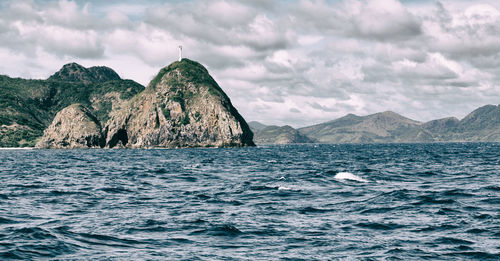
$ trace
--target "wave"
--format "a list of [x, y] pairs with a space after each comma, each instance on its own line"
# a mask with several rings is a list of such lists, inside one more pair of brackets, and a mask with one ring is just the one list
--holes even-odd
[[349, 172], [338, 172], [334, 177], [335, 179], [342, 180], [348, 180], [360, 182], [365, 182], [363, 183], [369, 182], [369, 181], [360, 177]]
[[221, 236], [234, 237], [242, 234], [244, 233], [234, 226], [229, 224], [223, 224], [221, 225], [212, 225], [209, 227], [205, 229], [195, 231], [191, 233], [191, 235], [206, 234], [212, 236]]

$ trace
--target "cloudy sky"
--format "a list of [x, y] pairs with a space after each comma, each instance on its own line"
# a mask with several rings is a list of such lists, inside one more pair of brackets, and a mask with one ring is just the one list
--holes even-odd
[[95, 0], [0, 0], [0, 73], [15, 77], [39, 79], [48, 77], [66, 63], [74, 61], [85, 66], [106, 65], [117, 71], [121, 76], [146, 85], [160, 69], [177, 59], [177, 45], [183, 45], [185, 57], [203, 63], [230, 97], [234, 105], [248, 121], [257, 120], [267, 124], [290, 125], [298, 127], [330, 120], [352, 113], [362, 115], [391, 110], [411, 118], [422, 121], [451, 116], [461, 118], [480, 105], [500, 103], [500, 1], [492, 0], [423, 0], [287, 0], [279, 1], [267, 0], [239, 1], [225, 0], [159, 1]]

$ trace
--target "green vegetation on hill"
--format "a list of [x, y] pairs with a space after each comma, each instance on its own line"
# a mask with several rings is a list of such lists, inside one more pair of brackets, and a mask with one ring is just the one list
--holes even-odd
[[130, 80], [121, 80], [114, 71], [106, 67], [93, 67], [88, 69], [76, 64], [68, 64], [47, 80], [30, 80], [0, 76], [0, 147], [15, 147], [34, 146], [36, 139], [42, 136], [44, 130], [51, 122], [57, 112], [74, 103], [79, 103], [89, 106], [93, 104], [97, 106], [95, 113], [100, 120], [106, 120], [108, 114], [111, 109], [111, 102], [101, 98], [106, 94], [113, 92], [118, 93], [121, 99], [128, 99], [144, 89], [142, 85]]
[[65, 64], [58, 72], [57, 71], [54, 75], [50, 76], [48, 80], [59, 81], [71, 82], [88, 83], [100, 83], [108, 81], [117, 80], [121, 80], [119, 76], [115, 71], [110, 68], [103, 66], [98, 66], [87, 68], [75, 63]]
[[338, 119], [324, 123], [298, 129], [301, 133], [322, 143], [373, 143], [396, 142], [428, 142], [433, 141], [431, 135], [424, 129], [420, 127], [420, 123], [402, 116], [394, 112], [386, 111], [387, 112], [378, 113], [366, 116], [358, 116], [350, 114]]
[[393, 112], [386, 112], [363, 116], [358, 116], [350, 114], [335, 120], [299, 129], [301, 133], [322, 143], [368, 143], [413, 142], [463, 142], [486, 141], [500, 141], [500, 106], [486, 105], [475, 110], [461, 120], [459, 120], [453, 117], [435, 120], [423, 123], [409, 119]]
[[280, 144], [303, 143], [314, 143], [314, 140], [302, 134], [298, 131], [292, 127], [287, 125], [283, 126], [273, 126], [275, 125], [268, 126], [255, 121], [253, 121], [248, 124], [254, 133], [254, 140], [256, 144]]
[[182, 82], [179, 82], [178, 79], [170, 78], [168, 84], [171, 86], [176, 87], [183, 86], [187, 82], [194, 84], [203, 84], [209, 86], [209, 91], [211, 94], [224, 97], [224, 99], [228, 99], [227, 95], [224, 92], [217, 83], [210, 75], [205, 67], [199, 63], [185, 58], [180, 61], [175, 62], [166, 67], [161, 69], [154, 79], [152, 80], [148, 86], [148, 88], [155, 88], [160, 82], [164, 75], [171, 71], [178, 70], [181, 74], [185, 76]]

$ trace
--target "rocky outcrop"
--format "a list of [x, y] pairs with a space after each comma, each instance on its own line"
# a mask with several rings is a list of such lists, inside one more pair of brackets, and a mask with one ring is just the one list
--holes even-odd
[[[69, 106], [58, 113], [38, 144], [38, 148], [81, 148], [104, 147], [110, 148], [123, 147], [129, 148], [182, 147], [230, 147], [253, 146], [253, 134], [245, 121], [232, 105], [230, 100], [201, 64], [187, 59], [183, 59], [162, 69], [145, 90], [133, 97], [125, 97], [108, 89], [102, 91], [107, 94], [98, 97], [94, 96], [90, 99], [89, 108], [79, 104]], [[76, 78], [83, 81], [95, 78], [87, 78], [89, 70], [80, 66], [68, 65], [73, 73], [64, 73], [60, 75], [71, 75], [70, 79]]]
[[132, 148], [177, 147], [218, 147], [253, 146], [253, 134], [244, 119], [233, 106], [227, 96], [201, 64], [184, 58], [181, 62], [176, 62], [161, 70], [157, 76], [153, 79], [145, 91], [132, 99], [127, 105], [118, 110], [111, 112], [109, 120], [104, 129], [107, 147], [123, 146]]
[[100, 124], [96, 117], [92, 113], [89, 109], [80, 104], [74, 104], [65, 108], [58, 113], [56, 115], [51, 125], [45, 130], [42, 138], [36, 145], [37, 148], [96, 148], [104, 146], [104, 141]]

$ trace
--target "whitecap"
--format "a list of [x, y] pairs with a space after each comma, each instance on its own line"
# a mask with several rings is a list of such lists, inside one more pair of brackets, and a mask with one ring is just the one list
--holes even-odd
[[360, 182], [369, 182], [369, 181], [360, 177], [349, 172], [338, 172], [334, 177], [335, 179], [342, 180], [350, 180]]

